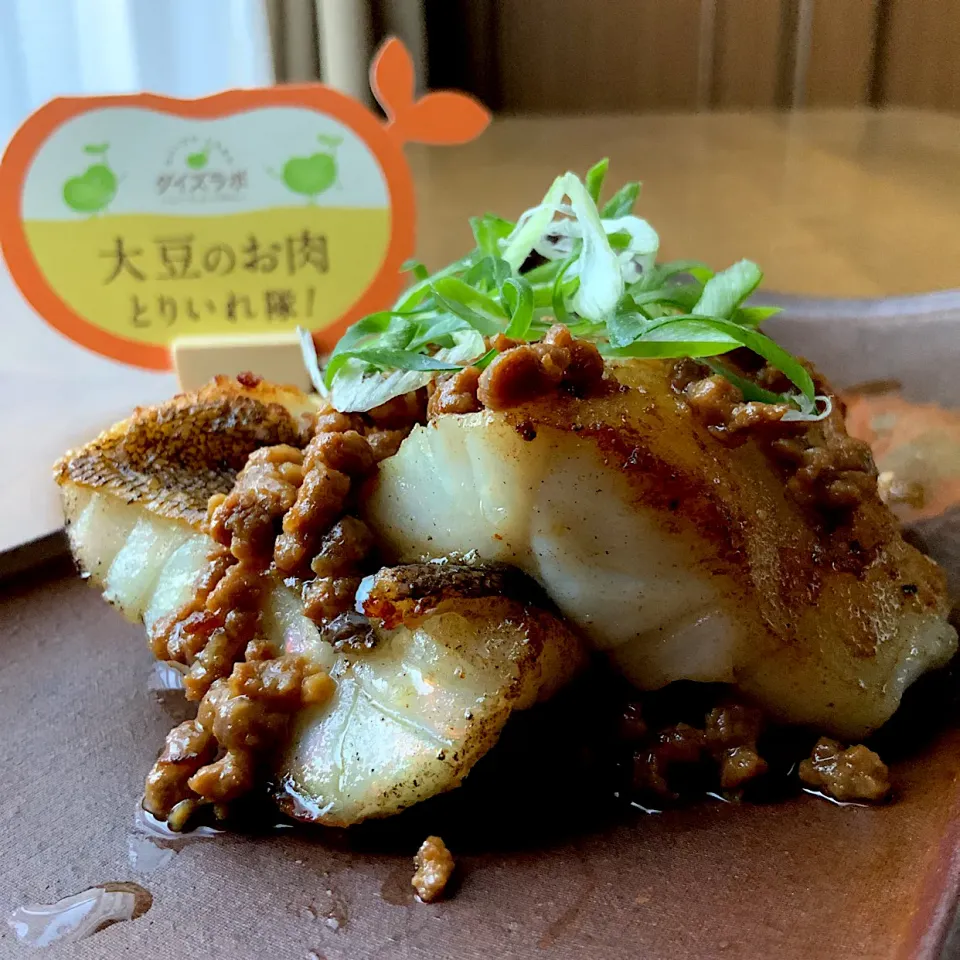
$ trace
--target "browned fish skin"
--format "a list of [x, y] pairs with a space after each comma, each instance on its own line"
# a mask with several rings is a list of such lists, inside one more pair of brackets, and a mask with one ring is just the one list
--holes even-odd
[[363, 602], [364, 615], [380, 620], [388, 629], [403, 623], [407, 626], [451, 600], [501, 597], [522, 602], [534, 602], [548, 609], [552, 606], [536, 583], [514, 567], [497, 563], [476, 565], [452, 562], [429, 562], [381, 569], [373, 576], [370, 589]]
[[252, 450], [277, 443], [303, 447], [309, 402], [301, 392], [260, 382], [251, 387], [233, 378], [221, 377], [195, 393], [181, 394], [158, 406], [136, 409], [130, 418], [111, 427], [79, 450], [68, 452], [54, 467], [55, 480], [62, 485], [70, 483], [111, 493], [167, 519], [182, 521], [199, 531], [204, 521], [210, 496], [228, 493]]

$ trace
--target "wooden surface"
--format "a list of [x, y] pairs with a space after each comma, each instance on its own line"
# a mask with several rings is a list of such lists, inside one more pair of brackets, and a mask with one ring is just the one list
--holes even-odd
[[874, 297], [960, 287], [960, 265], [956, 238], [960, 233], [960, 118], [917, 111], [852, 111], [616, 117], [501, 118], [477, 142], [457, 148], [408, 147], [418, 194], [420, 253], [432, 269], [462, 254], [472, 243], [467, 216], [490, 210], [512, 218], [538, 201], [554, 176], [568, 168], [583, 173], [597, 158], [610, 156], [612, 184], [635, 178], [645, 182], [637, 211], [659, 230], [664, 258], [698, 257], [719, 268], [743, 256], [757, 260], [766, 272], [765, 286], [776, 291], [818, 296]]
[[510, 15], [498, 19], [497, 39], [503, 106], [515, 111], [558, 112], [575, 111], [587, 107], [593, 111], [630, 110], [677, 110], [697, 104], [699, 0], [648, 0], [639, 4], [632, 0], [576, 0], [524, 0], [523, 4], [509, 5]]
[[781, 80], [780, 49], [783, 21], [779, 5], [765, 0], [719, 0], [716, 4], [713, 33], [709, 105], [720, 109], [775, 108], [780, 94]]

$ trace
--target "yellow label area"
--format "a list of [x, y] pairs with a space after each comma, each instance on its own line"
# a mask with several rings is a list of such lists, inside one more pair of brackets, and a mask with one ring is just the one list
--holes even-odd
[[134, 341], [162, 345], [189, 334], [258, 333], [304, 326], [317, 331], [344, 314], [373, 280], [386, 253], [390, 232], [390, 214], [387, 208], [334, 208], [303, 205], [216, 216], [171, 216], [159, 214], [104, 215], [66, 221], [26, 221], [25, 227], [31, 250], [50, 286], [80, 316], [106, 331]]

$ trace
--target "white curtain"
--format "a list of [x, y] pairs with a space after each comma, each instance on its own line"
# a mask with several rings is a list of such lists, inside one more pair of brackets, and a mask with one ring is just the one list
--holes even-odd
[[28, 113], [57, 95], [109, 93], [145, 90], [181, 97], [197, 97], [230, 87], [270, 85], [273, 81], [270, 38], [263, 0], [0, 0], [0, 150]]

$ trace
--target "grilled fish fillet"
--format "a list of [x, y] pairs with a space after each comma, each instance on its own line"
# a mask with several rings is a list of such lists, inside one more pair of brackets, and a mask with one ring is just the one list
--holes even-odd
[[473, 548], [485, 559], [514, 564], [536, 579], [564, 614], [638, 687], [652, 690], [678, 679], [731, 682], [776, 718], [857, 739], [883, 724], [896, 709], [905, 687], [924, 671], [944, 664], [957, 649], [957, 634], [949, 624], [943, 574], [931, 560], [904, 542], [892, 516], [876, 497], [867, 497], [843, 520], [816, 519], [787, 495], [782, 474], [753, 440], [735, 449], [717, 442], [670, 387], [670, 363], [644, 360], [612, 368], [625, 390], [585, 401], [557, 394], [504, 412], [444, 415], [413, 431], [396, 456], [383, 463], [365, 504], [365, 518], [396, 559], [407, 561]]
[[[372, 650], [341, 654], [327, 667], [338, 686], [331, 702], [302, 712], [282, 763], [281, 806], [294, 817], [340, 826], [396, 813], [414, 803], [457, 786], [481, 756], [495, 744], [509, 716], [551, 696], [584, 664], [584, 645], [556, 617], [528, 602], [529, 589], [521, 585], [516, 597], [506, 595], [479, 569], [432, 564], [381, 571], [369, 587], [365, 610], [378, 618]], [[406, 590], [425, 579], [432, 581], [432, 595], [416, 602], [373, 601], [388, 578], [397, 578]], [[463, 575], [479, 580], [479, 589], [466, 589]], [[329, 656], [330, 645], [322, 641], [318, 656]]]
[[[261, 626], [276, 648], [313, 657], [337, 682], [333, 698], [323, 706], [306, 708], [296, 719], [292, 738], [276, 758], [275, 778], [282, 786], [280, 802], [295, 817], [340, 826], [396, 812], [420, 800], [455, 787], [496, 740], [509, 715], [551, 694], [584, 662], [581, 642], [556, 618], [531, 605], [490, 591], [467, 591], [451, 570], [434, 566], [432, 600], [414, 607], [394, 602], [389, 623], [377, 628], [373, 647], [336, 650], [304, 614], [300, 596], [276, 578], [267, 592]], [[311, 400], [298, 391], [220, 379], [196, 393], [182, 395], [156, 407], [141, 409], [79, 450], [68, 453], [56, 466], [73, 554], [82, 573], [130, 620], [142, 620], [148, 629], [187, 602], [215, 544], [201, 529], [209, 496], [228, 491], [250, 452], [263, 445], [299, 442], [302, 416], [314, 408]], [[424, 578], [421, 570], [399, 580], [407, 589]]]

